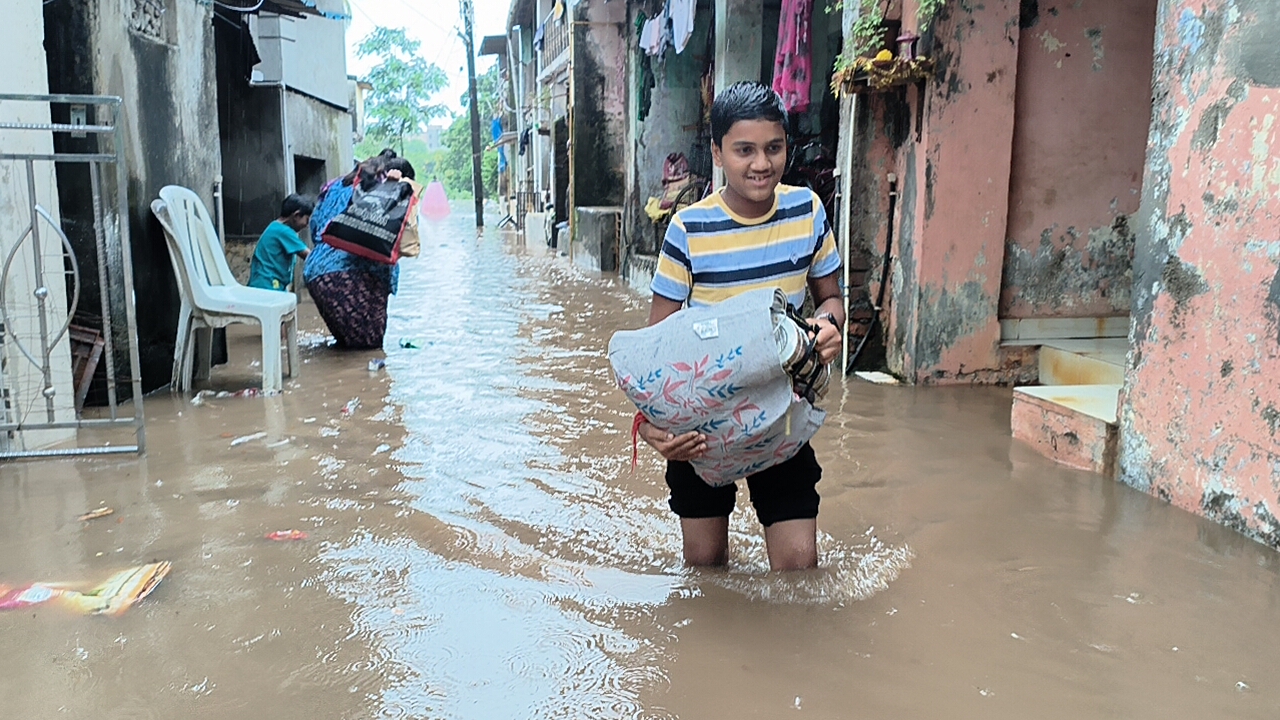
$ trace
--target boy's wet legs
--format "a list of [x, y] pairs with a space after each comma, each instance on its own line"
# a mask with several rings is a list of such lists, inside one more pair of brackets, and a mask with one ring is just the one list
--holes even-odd
[[719, 566], [727, 563], [728, 535], [729, 517], [713, 517], [709, 518], [681, 518], [683, 538], [683, 553], [687, 566]]
[[771, 570], [782, 571], [809, 569], [817, 566], [816, 534], [816, 518], [787, 520], [776, 522], [765, 528], [766, 547]]

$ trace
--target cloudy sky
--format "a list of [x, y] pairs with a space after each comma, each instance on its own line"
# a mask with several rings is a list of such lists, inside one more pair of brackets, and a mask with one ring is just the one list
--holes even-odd
[[[458, 99], [466, 90], [466, 56], [463, 43], [458, 34], [461, 24], [459, 0], [348, 0], [353, 14], [347, 31], [348, 45], [348, 73], [362, 76], [375, 61], [356, 57], [355, 47], [375, 26], [404, 27], [411, 38], [421, 41], [420, 53], [426, 60], [439, 66], [449, 76], [451, 83], [439, 99], [456, 112], [463, 111]], [[510, 0], [473, 0], [475, 7], [475, 33], [477, 46], [483, 36], [504, 34]], [[496, 60], [492, 57], [481, 57], [477, 63], [477, 72], [481, 73]]]

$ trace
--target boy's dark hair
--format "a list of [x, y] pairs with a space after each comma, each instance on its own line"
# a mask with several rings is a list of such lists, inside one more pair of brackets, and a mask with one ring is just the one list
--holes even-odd
[[783, 126], [784, 133], [789, 133], [787, 114], [781, 97], [769, 87], [759, 82], [743, 81], [732, 85], [716, 95], [712, 105], [710, 119], [713, 143], [720, 148], [724, 136], [736, 122], [747, 120], [764, 120], [778, 122]]
[[297, 213], [306, 216], [313, 214], [314, 209], [314, 203], [310, 198], [297, 194], [291, 194], [286, 197], [282, 203], [280, 217], [290, 217]]
[[416, 180], [416, 174], [413, 166], [406, 158], [398, 157], [387, 161], [385, 165], [385, 171], [399, 170], [404, 178], [412, 180]]

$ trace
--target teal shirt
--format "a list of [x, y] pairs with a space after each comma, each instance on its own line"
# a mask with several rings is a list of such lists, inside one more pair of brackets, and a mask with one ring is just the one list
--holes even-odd
[[248, 286], [257, 288], [284, 291], [292, 281], [294, 264], [296, 255], [307, 250], [307, 246], [295, 231], [277, 219], [269, 225], [258, 240], [251, 263], [251, 271]]

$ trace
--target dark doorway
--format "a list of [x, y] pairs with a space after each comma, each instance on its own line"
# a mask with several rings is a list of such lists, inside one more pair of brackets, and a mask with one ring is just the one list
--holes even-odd
[[569, 218], [569, 172], [568, 125], [566, 119], [562, 118], [555, 121], [553, 137], [554, 151], [555, 202], [556, 222], [566, 222]]
[[309, 197], [313, 199], [318, 195], [326, 179], [326, 164], [324, 160], [295, 155], [294, 160], [295, 192]]

